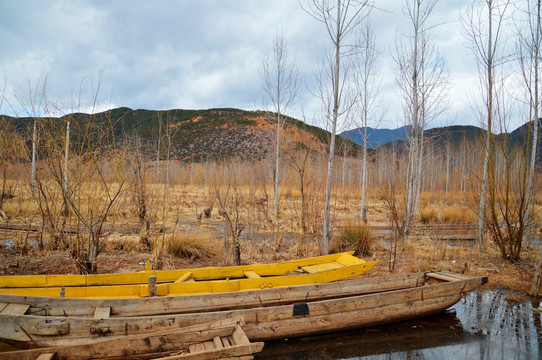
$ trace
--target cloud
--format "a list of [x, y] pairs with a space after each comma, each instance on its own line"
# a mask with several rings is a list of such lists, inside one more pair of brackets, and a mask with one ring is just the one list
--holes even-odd
[[[48, 81], [48, 92], [62, 104], [73, 104], [74, 93], [79, 93], [83, 82], [85, 96], [90, 99], [96, 90], [99, 74], [103, 71], [100, 93], [100, 108], [106, 108], [106, 104], [151, 109], [228, 107], [248, 109], [261, 108], [263, 93], [259, 70], [263, 51], [271, 47], [275, 32], [280, 31], [286, 36], [289, 54], [295, 59], [303, 84], [298, 102], [291, 115], [301, 118], [303, 111], [308, 121], [315, 118], [314, 113], [320, 110], [320, 105], [310, 93], [314, 86], [314, 74], [322, 60], [324, 52], [330, 45], [323, 25], [304, 12], [298, 2], [289, 0], [231, 1], [171, 1], [155, 2], [136, 0], [98, 1], [68, 0], [41, 1], [37, 0], [4, 1], [0, 6], [0, 38], [5, 50], [0, 53], [0, 72], [7, 75], [9, 104], [15, 108], [14, 94], [24, 92], [29, 83], [37, 82], [45, 73]], [[450, 111], [445, 118], [464, 121], [469, 105], [464, 95], [472, 85], [472, 77], [476, 75], [476, 67], [460, 33], [459, 12], [470, 1], [463, 0], [455, 2], [438, 2], [432, 21], [440, 26], [434, 30], [436, 44], [449, 67], [453, 84]], [[401, 104], [395, 80], [395, 66], [391, 57], [397, 33], [408, 32], [408, 23], [397, 0], [378, 0], [379, 9], [372, 14], [381, 55], [379, 63], [383, 75], [382, 96], [388, 107], [383, 126], [394, 127], [401, 123]], [[14, 110], [4, 106], [1, 112], [9, 113]]]

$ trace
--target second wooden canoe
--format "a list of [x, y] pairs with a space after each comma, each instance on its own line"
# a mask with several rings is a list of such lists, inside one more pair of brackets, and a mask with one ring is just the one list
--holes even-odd
[[[0, 294], [6, 294], [53, 297], [87, 298], [122, 298], [156, 296], [173, 296], [203, 293], [218, 293], [280, 287], [285, 287], [330, 282], [348, 278], [362, 274], [370, 270], [378, 261], [367, 262], [354, 256], [350, 252], [274, 264], [257, 264], [238, 267], [210, 268], [157, 272], [147, 272], [122, 274], [84, 275], [50, 275], [4, 276], [0, 277]], [[98, 282], [97, 277], [103, 277], [99, 286], [94, 285]], [[105, 279], [115, 279], [106, 284]], [[123, 281], [126, 285], [114, 285]], [[42, 284], [32, 288], [31, 284]]]

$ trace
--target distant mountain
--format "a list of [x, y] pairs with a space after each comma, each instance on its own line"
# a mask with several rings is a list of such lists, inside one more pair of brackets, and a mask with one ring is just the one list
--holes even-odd
[[[404, 126], [396, 129], [374, 129], [370, 127], [367, 127], [367, 147], [373, 149], [385, 144], [390, 143], [394, 141], [406, 139], [408, 127]], [[364, 127], [354, 129], [345, 131], [338, 135], [342, 137], [350, 140], [359, 145], [363, 145], [363, 141]]]
[[[78, 143], [84, 138], [100, 138], [102, 142], [118, 142], [131, 137], [137, 136], [143, 139], [147, 144], [149, 155], [154, 151], [159, 134], [163, 137], [167, 126], [172, 139], [170, 153], [176, 159], [189, 160], [221, 159], [231, 157], [236, 157], [255, 160], [264, 158], [274, 147], [275, 114], [261, 111], [247, 111], [238, 109], [226, 108], [199, 110], [189, 110], [177, 109], [160, 111], [140, 109], [136, 110], [125, 107], [121, 107], [94, 114], [72, 113], [59, 118], [38, 118], [38, 125], [41, 130], [54, 134], [62, 141], [63, 124], [69, 119], [71, 123], [72, 143]], [[330, 137], [329, 132], [287, 116], [282, 137], [290, 137], [296, 146], [307, 147], [321, 150], [325, 149]], [[17, 118], [2, 116], [7, 120], [14, 123], [21, 133], [26, 133], [27, 140], [33, 118]], [[354, 155], [360, 147], [346, 139], [337, 139], [337, 152], [342, 151], [342, 145], [345, 140], [350, 154]]]

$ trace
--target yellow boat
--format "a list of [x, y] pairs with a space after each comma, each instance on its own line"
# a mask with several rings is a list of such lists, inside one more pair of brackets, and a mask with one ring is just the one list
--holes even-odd
[[362, 274], [370, 270], [378, 261], [368, 262], [353, 256], [353, 252], [350, 252], [270, 264], [258, 264], [228, 267], [213, 267], [165, 271], [144, 271], [132, 273], [81, 275], [40, 275], [0, 276], [0, 294], [7, 294], [33, 296], [87, 298], [120, 298], [158, 296], [172, 296], [203, 293], [217, 293], [324, 283], [348, 278]]

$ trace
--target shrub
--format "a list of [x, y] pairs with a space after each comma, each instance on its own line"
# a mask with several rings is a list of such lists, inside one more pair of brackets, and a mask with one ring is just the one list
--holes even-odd
[[474, 222], [474, 215], [472, 211], [468, 209], [461, 207], [445, 207], [441, 213], [441, 222], [448, 224], [469, 224]]
[[340, 235], [341, 241], [346, 244], [350, 248], [354, 249], [356, 255], [368, 256], [370, 253], [371, 247], [375, 239], [371, 235], [370, 230], [368, 225], [349, 224], [343, 228]]
[[207, 235], [195, 234], [176, 234], [167, 236], [167, 249], [170, 254], [177, 257], [181, 257], [193, 259], [208, 259], [216, 254], [216, 248], [212, 241], [211, 237]]
[[425, 208], [420, 210], [420, 219], [423, 224], [427, 224], [437, 222], [438, 217], [437, 212], [435, 208]]

